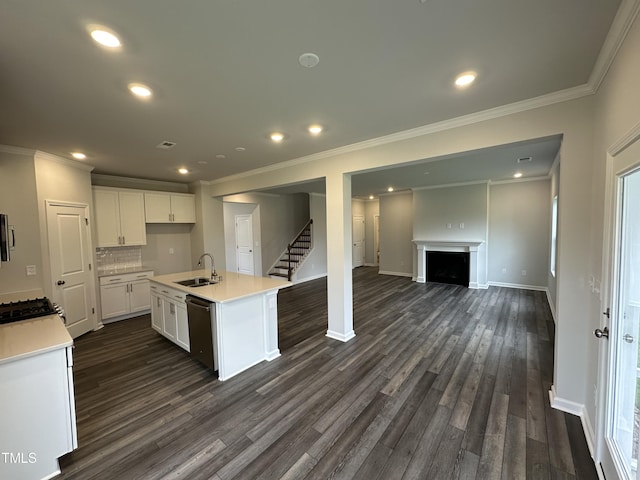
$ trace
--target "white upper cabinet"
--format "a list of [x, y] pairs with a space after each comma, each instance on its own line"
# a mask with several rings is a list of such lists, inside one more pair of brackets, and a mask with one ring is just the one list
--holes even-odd
[[145, 245], [146, 240], [144, 196], [143, 192], [128, 190], [122, 190], [103, 187], [93, 187], [96, 224], [97, 246], [102, 247]]
[[144, 192], [145, 208], [145, 218], [147, 223], [195, 223], [195, 196], [191, 194], [186, 194], [159, 192]]

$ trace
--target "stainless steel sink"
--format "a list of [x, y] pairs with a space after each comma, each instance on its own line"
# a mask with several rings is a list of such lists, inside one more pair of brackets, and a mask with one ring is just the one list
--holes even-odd
[[173, 282], [181, 285], [189, 287], [196, 287], [214, 284], [218, 283], [208, 278], [204, 277], [197, 277], [194, 278]]

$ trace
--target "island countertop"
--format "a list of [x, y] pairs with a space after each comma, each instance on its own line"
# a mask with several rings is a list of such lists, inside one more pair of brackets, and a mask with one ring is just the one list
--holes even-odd
[[290, 281], [241, 274], [234, 272], [220, 271], [216, 272], [222, 276], [222, 281], [216, 284], [194, 287], [183, 286], [174, 282], [199, 277], [210, 277], [210, 269], [197, 270], [149, 277], [150, 281], [165, 285], [170, 288], [179, 290], [204, 299], [219, 303], [224, 303], [255, 295], [288, 287], [292, 285]]
[[73, 341], [58, 314], [41, 317], [0, 325], [0, 364], [62, 348], [73, 345]]

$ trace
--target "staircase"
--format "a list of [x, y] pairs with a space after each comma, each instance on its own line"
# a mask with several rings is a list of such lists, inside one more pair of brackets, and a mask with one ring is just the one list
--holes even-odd
[[288, 245], [278, 261], [269, 272], [269, 276], [284, 278], [291, 282], [293, 274], [311, 250], [313, 245], [313, 241], [312, 228], [313, 220], [311, 219], [300, 232], [292, 243]]

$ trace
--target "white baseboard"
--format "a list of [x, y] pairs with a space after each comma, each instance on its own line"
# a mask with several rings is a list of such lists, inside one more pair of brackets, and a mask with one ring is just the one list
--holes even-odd
[[387, 275], [398, 276], [405, 277], [409, 277], [409, 278], [413, 277], [413, 273], [401, 272], [396, 272], [380, 270], [379, 269], [378, 274]]
[[556, 319], [556, 315], [555, 306], [552, 300], [550, 292], [548, 288], [546, 288], [546, 294], [548, 302], [548, 303], [551, 313], [554, 323], [555, 324], [557, 323]]
[[548, 287], [544, 286], [539, 286], [522, 284], [506, 283], [501, 282], [489, 281], [487, 286], [493, 286], [511, 288], [530, 290], [537, 291], [546, 291]]
[[364, 266], [373, 267], [379, 266], [378, 265], [377, 263], [369, 263], [365, 262]]
[[[555, 387], [553, 384], [549, 392], [549, 398], [551, 407], [558, 410], [575, 415], [580, 417], [583, 430], [590, 454], [593, 460], [595, 457], [595, 435], [594, 430], [586, 411], [585, 405], [565, 399], [559, 398], [556, 394]], [[597, 465], [595, 470], [598, 470]]]
[[294, 284], [298, 284], [322, 278], [327, 277], [327, 273], [324, 273], [316, 275], [299, 279], [294, 277], [293, 282]]
[[352, 339], [356, 336], [354, 331], [352, 329], [349, 333], [344, 334], [330, 330], [328, 330], [326, 334], [327, 337], [334, 339], [339, 341], [346, 342]]
[[270, 361], [271, 361], [281, 356], [280, 350], [278, 349], [276, 349], [270, 352], [267, 352], [265, 356], [265, 360]]

